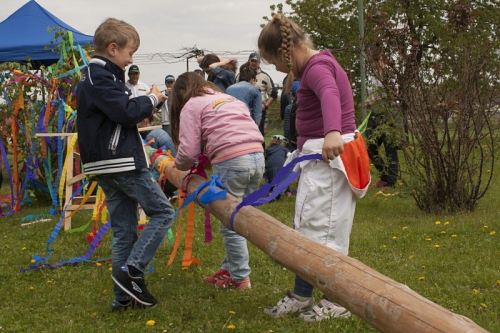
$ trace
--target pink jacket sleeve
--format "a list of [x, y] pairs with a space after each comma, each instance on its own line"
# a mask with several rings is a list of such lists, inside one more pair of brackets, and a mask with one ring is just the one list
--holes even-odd
[[201, 139], [202, 135], [201, 116], [203, 106], [195, 103], [191, 103], [188, 101], [182, 110], [180, 116], [179, 140], [180, 142], [175, 160], [175, 164], [178, 169], [183, 171], [191, 169], [201, 152]]

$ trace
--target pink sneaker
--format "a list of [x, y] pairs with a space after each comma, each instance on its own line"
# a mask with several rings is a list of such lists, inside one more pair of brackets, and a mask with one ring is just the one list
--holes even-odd
[[206, 276], [202, 278], [202, 281], [206, 283], [215, 284], [220, 280], [224, 280], [228, 278], [230, 278], [230, 273], [227, 271], [223, 269], [222, 269], [210, 276]]
[[236, 282], [229, 277], [226, 279], [222, 280], [218, 280], [215, 284], [217, 288], [222, 289], [229, 288], [231, 287], [237, 290], [243, 290], [250, 289], [251, 285], [249, 277], [246, 278], [239, 282]]

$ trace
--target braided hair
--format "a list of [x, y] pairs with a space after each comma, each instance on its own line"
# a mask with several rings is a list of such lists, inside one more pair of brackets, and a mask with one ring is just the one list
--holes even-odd
[[294, 80], [293, 67], [293, 60], [292, 55], [295, 47], [300, 46], [312, 47], [312, 43], [309, 37], [297, 23], [281, 14], [275, 14], [270, 22], [268, 22], [261, 32], [258, 41], [259, 52], [262, 59], [268, 63], [272, 63], [277, 60], [285, 62], [288, 68], [288, 78], [284, 88], [284, 92], [288, 93]]

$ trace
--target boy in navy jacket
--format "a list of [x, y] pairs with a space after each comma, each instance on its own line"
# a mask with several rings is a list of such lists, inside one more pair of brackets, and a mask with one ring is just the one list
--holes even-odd
[[[159, 185], [154, 180], [149, 170], [149, 159], [145, 152], [137, 126], [139, 122], [150, 115], [158, 104], [165, 101], [167, 97], [159, 92], [154, 85], [149, 95], [131, 98], [131, 91], [125, 86], [125, 67], [133, 62], [132, 57], [140, 45], [140, 38], [134, 27], [123, 21], [108, 17], [97, 29], [93, 37], [95, 54], [82, 76], [77, 88], [77, 119], [78, 141], [85, 174], [94, 176], [106, 195], [106, 203], [111, 219], [111, 225], [114, 235], [114, 241], [112, 251], [112, 277], [115, 284], [114, 293], [113, 310], [139, 306], [144, 307], [154, 307], [157, 303], [156, 298], [148, 292], [144, 278], [144, 273], [168, 229], [172, 225], [174, 211]], [[151, 219], [139, 237], [137, 233], [139, 204]]]

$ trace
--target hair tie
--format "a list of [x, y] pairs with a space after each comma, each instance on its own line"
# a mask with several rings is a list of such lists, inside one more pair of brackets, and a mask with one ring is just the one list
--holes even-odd
[[290, 61], [290, 63], [287, 63], [287, 65], [290, 71], [292, 71], [293, 67], [293, 65]]

